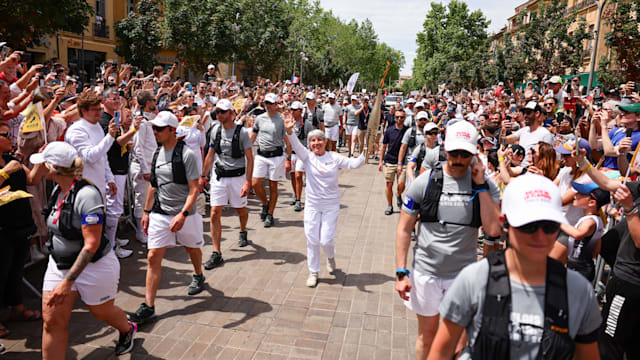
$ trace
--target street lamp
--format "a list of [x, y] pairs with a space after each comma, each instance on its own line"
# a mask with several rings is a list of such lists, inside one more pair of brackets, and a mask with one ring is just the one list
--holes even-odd
[[235, 81], [235, 75], [236, 55], [236, 51], [235, 53], [236, 45], [236, 35], [240, 27], [237, 25], [237, 21], [239, 17], [239, 13], [236, 13], [235, 21], [234, 22], [232, 26], [232, 28], [234, 32], [234, 50], [233, 54], [232, 71], [232, 75], [231, 75], [234, 81]]
[[590, 62], [590, 68], [588, 81], [587, 88], [587, 95], [589, 95], [592, 86], [594, 74], [595, 63], [599, 39], [600, 27], [602, 15], [603, 10], [607, 0], [601, 0], [603, 1], [595, 0], [598, 7], [598, 15], [596, 27], [595, 32], [595, 40], [594, 45], [592, 51]]

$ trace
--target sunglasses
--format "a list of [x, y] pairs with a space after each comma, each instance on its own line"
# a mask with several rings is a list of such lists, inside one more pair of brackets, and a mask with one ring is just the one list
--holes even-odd
[[218, 109], [217, 112], [219, 114], [225, 114], [231, 110], [224, 110]]
[[547, 107], [553, 106], [553, 103], [545, 103], [544, 106]]
[[530, 114], [534, 113], [534, 110], [530, 109], [524, 109], [523, 112], [525, 114]]
[[573, 79], [575, 80], [572, 80], [572, 82], [578, 82], [581, 80], [577, 79]]
[[403, 119], [406, 117], [404, 116], [395, 116], [395, 119]]
[[452, 150], [454, 151], [449, 151], [448, 154], [452, 157], [456, 157], [469, 158], [473, 156], [473, 154], [467, 151], [463, 150]]
[[153, 125], [152, 128], [154, 132], [161, 132], [168, 128], [170, 126], [166, 125], [168, 126], [157, 126]]
[[532, 222], [516, 228], [520, 231], [527, 234], [534, 234], [540, 227], [544, 233], [548, 235], [554, 234], [558, 232], [560, 228], [560, 223], [552, 221], [542, 220], [544, 221], [538, 221]]
[[7, 138], [8, 139], [12, 138], [12, 134], [8, 132], [4, 133], [0, 133], [0, 136], [3, 137]]
[[435, 135], [438, 135], [438, 131], [428, 131], [430, 132], [425, 132], [426, 135], [433, 135], [431, 136]]

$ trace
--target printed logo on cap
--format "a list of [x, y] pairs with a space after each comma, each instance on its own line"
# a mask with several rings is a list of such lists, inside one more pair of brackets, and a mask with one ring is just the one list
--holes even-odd
[[463, 131], [457, 131], [456, 133], [456, 137], [463, 137], [467, 139], [471, 139], [471, 137], [470, 133]]
[[526, 191], [524, 194], [524, 200], [527, 201], [547, 201], [545, 202], [551, 201], [552, 198], [550, 193], [546, 190], [542, 189], [536, 189], [538, 190], [534, 190]]

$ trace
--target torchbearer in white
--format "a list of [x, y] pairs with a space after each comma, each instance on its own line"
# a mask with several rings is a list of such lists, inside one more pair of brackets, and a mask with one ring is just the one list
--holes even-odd
[[357, 158], [349, 158], [339, 155], [335, 152], [325, 150], [326, 140], [325, 133], [320, 130], [313, 130], [308, 133], [309, 150], [302, 145], [293, 130], [296, 120], [288, 116], [285, 120], [285, 129], [290, 143], [297, 156], [297, 161], [303, 161], [307, 179], [306, 188], [306, 201], [304, 209], [304, 228], [307, 239], [307, 246], [308, 266], [310, 273], [306, 285], [310, 287], [316, 286], [320, 269], [319, 251], [321, 246], [327, 258], [327, 270], [332, 274], [335, 270], [335, 247], [334, 242], [340, 206], [340, 195], [338, 183], [338, 170], [342, 168], [353, 169], [361, 167], [364, 163], [365, 158], [363, 153]]

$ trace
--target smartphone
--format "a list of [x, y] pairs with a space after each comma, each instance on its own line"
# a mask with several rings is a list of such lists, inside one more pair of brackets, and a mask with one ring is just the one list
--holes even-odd
[[190, 83], [187, 87], [188, 91], [190, 91], [191, 92], [193, 87], [192, 86]]
[[579, 138], [580, 140], [579, 133], [579, 127], [577, 126], [576, 125], [574, 133], [575, 139], [575, 143], [574, 156], [575, 156], [579, 155], [580, 151], [579, 144]]
[[631, 128], [627, 128], [626, 131], [626, 137], [631, 137], [633, 133], [633, 129]]
[[113, 118], [115, 123], [119, 128], [120, 124], [120, 111], [115, 111], [114, 113], [114, 117]]

